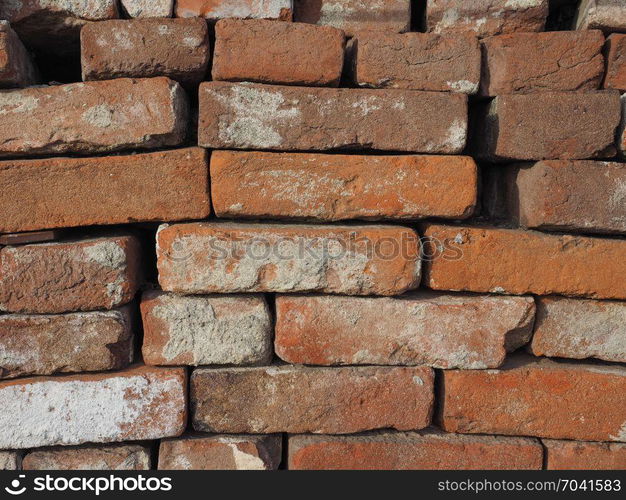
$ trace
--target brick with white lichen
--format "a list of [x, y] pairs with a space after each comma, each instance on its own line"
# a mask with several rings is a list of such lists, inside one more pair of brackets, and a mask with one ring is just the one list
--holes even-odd
[[121, 8], [132, 18], [149, 18], [172, 17], [174, 6], [174, 0], [120, 0]]
[[290, 21], [292, 17], [293, 0], [238, 0], [233, 2], [232, 0], [177, 0], [175, 13], [177, 17], [193, 17], [200, 16], [212, 21], [227, 18], [257, 18]]

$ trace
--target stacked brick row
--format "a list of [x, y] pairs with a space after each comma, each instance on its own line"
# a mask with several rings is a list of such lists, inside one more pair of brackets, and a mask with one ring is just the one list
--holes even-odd
[[[581, 1], [570, 30], [547, 32], [548, 0], [468, 2], [428, 0], [421, 17], [408, 0], [239, 1], [99, 0], [87, 10], [66, 2], [23, 0], [0, 5], [0, 117], [0, 325], [0, 466], [16, 469], [263, 469], [404, 468], [501, 469], [626, 468], [626, 283], [626, 172], [624, 167], [626, 99], [626, 6], [615, 0]], [[83, 82], [44, 85], [36, 64], [49, 50], [80, 61]]]

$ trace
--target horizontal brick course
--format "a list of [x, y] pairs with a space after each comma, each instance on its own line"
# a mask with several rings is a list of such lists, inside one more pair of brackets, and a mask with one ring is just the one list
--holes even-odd
[[622, 470], [626, 469], [626, 444], [616, 443], [597, 443], [591, 442], [569, 441], [550, 440], [544, 439], [542, 441], [546, 451], [546, 468], [549, 470]]
[[574, 24], [577, 29], [585, 30], [586, 29], [600, 29], [608, 33], [616, 31], [626, 31], [626, 14], [623, 8], [623, 4], [621, 0], [581, 0], [580, 4]]
[[303, 432], [343, 434], [381, 428], [392, 428], [400, 430], [417, 430], [429, 425], [432, 413], [434, 373], [429, 367], [412, 367], [311, 368], [287, 366], [277, 366], [265, 368], [196, 369], [191, 376], [191, 397], [193, 425], [196, 430], [209, 432], [248, 433]]
[[23, 470], [149, 470], [151, 466], [150, 450], [147, 446], [122, 444], [116, 445], [57, 448], [30, 451], [26, 454], [23, 460]]
[[210, 213], [209, 177], [207, 154], [201, 147], [140, 154], [91, 158], [55, 158], [31, 160], [14, 160], [0, 161], [0, 190], [6, 195], [0, 198], [0, 232], [29, 231], [42, 229], [154, 221], [171, 221], [206, 218]]
[[472, 214], [477, 203], [478, 168], [470, 157], [416, 156], [325, 155], [321, 154], [217, 151], [211, 153], [211, 181], [213, 206], [218, 217], [239, 218], [306, 219], [329, 221], [353, 219], [412, 219], [428, 217], [464, 219]]
[[328, 296], [278, 296], [276, 300], [276, 333], [275, 348], [277, 355], [287, 362], [295, 364], [330, 365], [376, 364], [383, 365], [411, 365], [422, 364], [445, 369], [458, 367], [469, 369], [496, 367], [504, 362], [507, 352], [515, 350], [530, 341], [534, 316], [533, 298], [525, 297], [454, 296], [421, 292], [394, 298], [332, 297]]
[[401, 90], [388, 90], [301, 88], [240, 83], [207, 82], [200, 85], [199, 145], [215, 149], [250, 149], [303, 151], [315, 149], [321, 151], [359, 148], [370, 150], [455, 154], [463, 151], [466, 141], [467, 119], [467, 99], [465, 95], [444, 93], [431, 93]]

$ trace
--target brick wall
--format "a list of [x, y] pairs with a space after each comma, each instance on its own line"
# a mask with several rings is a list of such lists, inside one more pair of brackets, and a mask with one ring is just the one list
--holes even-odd
[[99, 0], [86, 3], [27, 0], [0, 4], [0, 288], [0, 467], [7, 469], [517, 469], [626, 468], [626, 119], [626, 4], [621, 0], [562, 1], [350, 0]]

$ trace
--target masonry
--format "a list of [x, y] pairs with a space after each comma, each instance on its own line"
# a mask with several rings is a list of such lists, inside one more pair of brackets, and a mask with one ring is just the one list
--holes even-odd
[[95, 0], [90, 3], [33, 0], [0, 3], [0, 468], [14, 470], [69, 469], [146, 470], [413, 469], [626, 469], [626, 66], [626, 3], [614, 0], [367, 1], [357, 0]]

